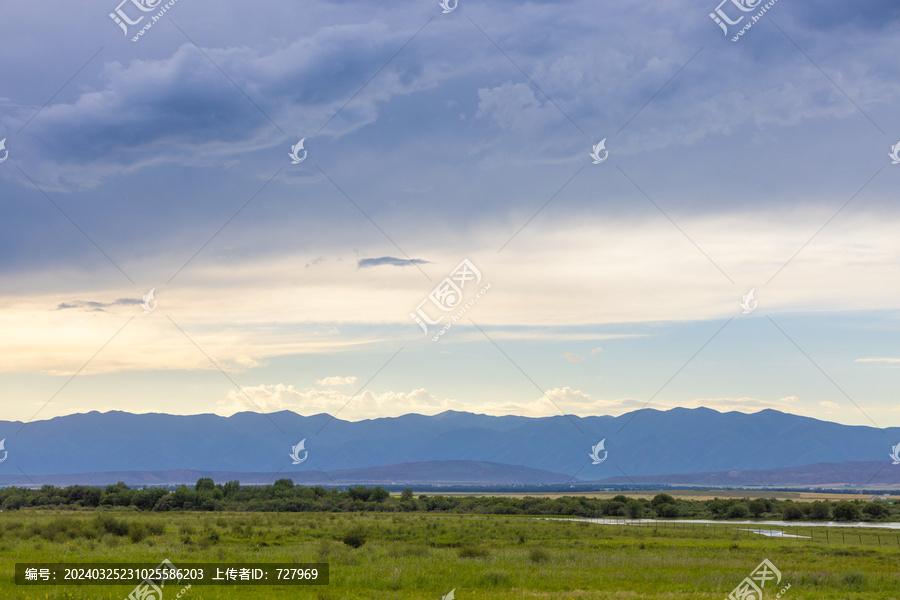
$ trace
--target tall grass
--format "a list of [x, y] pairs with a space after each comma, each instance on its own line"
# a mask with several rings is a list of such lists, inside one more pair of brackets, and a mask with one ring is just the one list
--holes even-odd
[[246, 587], [194, 586], [181, 600], [370, 599], [440, 598], [455, 588], [455, 598], [518, 599], [546, 600], [552, 598], [654, 600], [722, 599], [766, 557], [783, 572], [783, 584], [793, 584], [782, 600], [900, 600], [900, 551], [862, 535], [844, 544], [839, 536], [816, 535], [815, 541], [763, 537], [726, 527], [689, 529], [613, 526], [518, 517], [394, 514], [238, 513], [145, 513], [106, 511], [100, 513], [7, 511], [0, 514], [0, 599], [73, 599], [122, 600], [132, 589], [128, 586], [16, 587], [12, 580], [15, 562], [159, 562], [166, 557], [177, 565], [190, 562], [328, 562], [332, 580], [327, 587], [260, 586]]

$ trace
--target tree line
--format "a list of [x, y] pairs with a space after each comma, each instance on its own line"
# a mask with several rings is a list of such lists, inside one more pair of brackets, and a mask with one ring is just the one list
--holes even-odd
[[780, 518], [786, 520], [838, 520], [847, 521], [870, 520], [900, 520], [900, 501], [871, 501], [856, 500], [800, 502], [770, 498], [693, 500], [677, 498], [662, 492], [649, 499], [618, 495], [611, 498], [576, 496], [547, 497], [457, 496], [415, 494], [411, 488], [395, 497], [382, 487], [355, 486], [345, 489], [295, 485], [290, 479], [280, 479], [267, 486], [242, 485], [237, 480], [218, 485], [210, 478], [200, 478], [193, 487], [181, 486], [173, 490], [162, 488], [130, 488], [123, 482], [103, 487], [80, 486], [57, 487], [46, 484], [39, 489], [11, 488], [0, 489], [0, 507], [4, 510], [33, 509], [93, 509], [114, 508], [156, 512], [179, 511], [347, 512], [368, 511], [393, 512], [430, 512], [572, 516], [592, 518], [691, 518], [714, 519]]

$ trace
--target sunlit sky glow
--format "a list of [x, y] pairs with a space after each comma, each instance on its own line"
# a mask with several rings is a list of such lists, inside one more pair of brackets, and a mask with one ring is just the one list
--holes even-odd
[[[618, 414], [639, 408], [697, 407], [753, 412], [767, 408], [850, 424], [900, 427], [898, 320], [900, 248], [899, 167], [887, 155], [900, 140], [899, 9], [895, 3], [780, 2], [735, 44], [708, 18], [716, 3], [461, 2], [449, 15], [434, 3], [180, 1], [136, 43], [107, 16], [116, 3], [49, 1], [6, 9], [0, 41], [0, 132], [10, 156], [0, 166], [0, 419], [25, 421], [94, 410], [229, 415], [241, 410], [328, 412], [350, 420], [453, 410], [530, 416]], [[421, 331], [409, 314], [465, 257], [477, 266], [490, 290], [437, 342]], [[594, 165], [587, 153], [605, 137], [609, 159]], [[302, 137], [309, 156], [295, 166], [287, 154]], [[757, 310], [744, 315], [739, 303], [754, 288]], [[158, 305], [146, 315], [139, 304], [152, 287]]]

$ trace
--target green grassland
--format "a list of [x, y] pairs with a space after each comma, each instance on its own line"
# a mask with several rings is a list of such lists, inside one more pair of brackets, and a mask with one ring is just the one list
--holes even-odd
[[[897, 531], [856, 530], [843, 540], [833, 533], [826, 543], [823, 528], [813, 528], [814, 540], [767, 538], [721, 524], [691, 528], [683, 523], [640, 527], [618, 526], [518, 516], [385, 513], [228, 513], [28, 510], [0, 513], [0, 599], [125, 599], [134, 586], [17, 586], [13, 579], [15, 562], [159, 562], [167, 558], [177, 565], [190, 562], [327, 562], [330, 570], [329, 586], [193, 586], [182, 595], [181, 600], [309, 598], [319, 600], [358, 599], [440, 599], [454, 588], [456, 599], [647, 599], [722, 600], [766, 557], [783, 573], [783, 580], [777, 588], [766, 587], [765, 600], [773, 599], [781, 587], [790, 584], [783, 600], [900, 600], [900, 548]], [[166, 586], [165, 600], [175, 597], [181, 588]]]

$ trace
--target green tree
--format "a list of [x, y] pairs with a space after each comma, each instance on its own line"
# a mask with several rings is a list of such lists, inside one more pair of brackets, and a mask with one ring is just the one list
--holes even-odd
[[196, 482], [194, 490], [198, 492], [210, 491], [216, 488], [215, 484], [212, 478], [201, 478]]
[[831, 516], [830, 503], [823, 501], [817, 501], [810, 504], [807, 515], [811, 520], [828, 520]]
[[833, 513], [836, 520], [843, 521], [850, 521], [859, 520], [860, 516], [859, 508], [853, 503], [849, 501], [841, 501], [836, 504], [833, 510]]
[[86, 507], [99, 507], [102, 493], [100, 489], [91, 487], [84, 490], [82, 498], [82, 504]]
[[230, 498], [236, 495], [241, 489], [240, 482], [236, 480], [225, 483], [223, 489], [224, 495], [226, 498]]
[[677, 505], [673, 504], [664, 504], [657, 508], [656, 511], [657, 515], [662, 518], [677, 518], [680, 514], [680, 512]]
[[409, 503], [413, 501], [413, 490], [410, 488], [405, 488], [401, 493], [400, 498], [401, 502]]
[[364, 502], [368, 501], [372, 492], [373, 491], [363, 486], [355, 486], [348, 489], [348, 494], [351, 500], [358, 500]]
[[643, 513], [643, 504], [639, 500], [633, 499], [626, 502], [625, 509], [629, 516], [634, 519], [640, 519]]
[[888, 516], [889, 512], [888, 508], [879, 502], [876, 501], [868, 503], [863, 507], [862, 512], [871, 519], [879, 519]]
[[782, 513], [783, 520], [787, 521], [792, 520], [798, 520], [803, 518], [803, 513], [801, 509], [793, 503], [789, 503], [784, 506]]
[[748, 505], [748, 509], [751, 515], [755, 518], [760, 518], [763, 513], [767, 512], [767, 504], [765, 500], [761, 498], [756, 499], [751, 501]]
[[389, 492], [380, 486], [377, 486], [372, 489], [369, 497], [370, 501], [374, 501], [380, 503], [385, 501], [390, 496]]
[[656, 510], [661, 506], [667, 504], [676, 504], [675, 498], [670, 495], [663, 493], [659, 493], [653, 497], [653, 498], [650, 502], [653, 509]]

